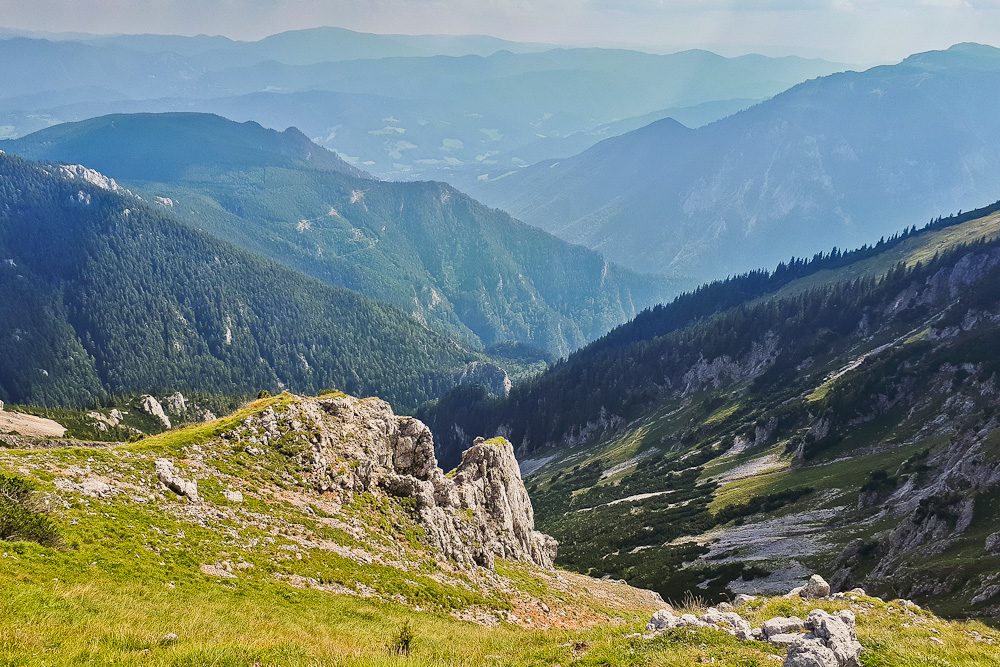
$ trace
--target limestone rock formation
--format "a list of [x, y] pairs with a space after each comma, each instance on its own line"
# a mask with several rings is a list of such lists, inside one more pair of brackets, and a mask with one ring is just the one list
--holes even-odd
[[140, 399], [140, 406], [143, 411], [158, 418], [168, 430], [172, 427], [170, 420], [164, 412], [163, 408], [157, 399], [150, 395], [143, 395]]
[[460, 385], [479, 384], [484, 386], [489, 393], [500, 396], [507, 396], [512, 388], [512, 383], [506, 371], [496, 364], [488, 362], [474, 361], [468, 363], [462, 371], [456, 376], [456, 384]]
[[263, 453], [266, 447], [288, 452], [305, 470], [303, 480], [319, 491], [340, 494], [346, 499], [362, 493], [387, 494], [412, 501], [417, 518], [432, 548], [463, 565], [493, 568], [496, 557], [527, 561], [543, 567], [552, 567], [557, 545], [554, 539], [535, 530], [532, 508], [510, 443], [501, 438], [484, 442], [480, 437], [463, 455], [461, 464], [447, 477], [437, 464], [431, 431], [417, 419], [394, 415], [388, 403], [376, 398], [360, 399], [342, 395], [316, 398], [303, 398], [277, 409], [269, 408], [221, 437], [240, 442], [248, 453]]
[[692, 614], [683, 614], [679, 617], [674, 615], [670, 609], [664, 608], [655, 612], [646, 627], [648, 633], [659, 633], [670, 629], [691, 627], [712, 628], [724, 631], [742, 640], [750, 640], [754, 638], [750, 623], [734, 612], [724, 612], [714, 607], [708, 609], [700, 618]]
[[165, 487], [178, 495], [186, 497], [195, 502], [199, 501], [197, 482], [193, 480], [185, 480], [180, 476], [173, 463], [168, 459], [162, 458], [155, 461], [155, 467], [157, 475], [160, 481]]
[[177, 415], [183, 415], [187, 409], [187, 400], [180, 392], [176, 392], [164, 399], [164, 403], [167, 412]]
[[726, 632], [742, 640], [758, 639], [787, 649], [787, 654], [782, 667], [860, 667], [860, 654], [863, 646], [858, 642], [855, 627], [855, 615], [849, 610], [843, 610], [834, 615], [818, 609], [811, 611], [806, 619], [777, 617], [765, 621], [761, 628], [752, 630], [749, 623], [735, 612], [724, 612], [716, 608], [710, 608], [700, 617], [690, 614], [675, 616], [670, 609], [661, 609], [655, 612], [646, 627], [647, 633], [656, 634], [676, 628], [697, 627], [712, 628]]
[[806, 598], [824, 598], [830, 595], [831, 586], [818, 574], [813, 574], [808, 583], [803, 587], [802, 596]]

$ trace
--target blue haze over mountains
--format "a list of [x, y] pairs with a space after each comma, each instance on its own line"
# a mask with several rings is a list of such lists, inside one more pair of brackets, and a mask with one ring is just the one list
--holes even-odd
[[850, 248], [888, 236], [915, 222], [996, 201], [1000, 190], [1000, 49], [965, 43], [947, 50], [913, 55], [897, 65], [836, 74], [805, 82], [749, 109], [695, 130], [668, 119], [605, 141], [570, 159], [548, 160], [498, 180], [469, 185], [470, 193], [560, 237], [598, 250], [611, 259], [638, 270], [680, 273], [704, 280], [777, 264], [793, 254], [802, 257], [833, 246]]
[[258, 42], [235, 42], [225, 38], [142, 35], [63, 40], [17, 37], [0, 41], [0, 136], [17, 137], [53, 124], [117, 112], [197, 111], [216, 113], [238, 121], [254, 120], [279, 130], [292, 126], [378, 176], [401, 179], [440, 178], [458, 183], [497, 169], [515, 169], [541, 159], [570, 156], [605, 138], [670, 115], [693, 127], [724, 117], [806, 79], [844, 69], [845, 65], [818, 60], [748, 56], [725, 58], [702, 50], [663, 55], [609, 49], [552, 49], [544, 45], [519, 44], [486, 37], [402, 36], [371, 35], [330, 28], [278, 34]]

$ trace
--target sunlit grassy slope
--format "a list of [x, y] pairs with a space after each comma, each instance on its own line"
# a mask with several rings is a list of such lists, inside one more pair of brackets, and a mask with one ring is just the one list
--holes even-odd
[[[805, 317], [788, 327], [777, 317], [753, 334], [716, 326], [727, 314], [697, 322], [677, 333], [639, 342], [615, 356], [621, 368], [662, 369], [657, 384], [633, 388], [636, 403], [650, 406], [625, 424], [560, 447], [539, 450], [525, 463], [539, 525], [564, 542], [557, 564], [593, 574], [620, 577], [678, 600], [689, 590], [716, 600], [737, 592], [789, 589], [787, 578], [807, 570], [844, 577], [847, 546], [856, 543], [849, 576], [885, 596], [908, 595], [946, 615], [996, 617], [1000, 612], [990, 577], [1000, 568], [1000, 554], [983, 547], [1000, 526], [993, 486], [966, 478], [943, 479], [953, 469], [973, 460], [985, 479], [997, 465], [996, 368], [990, 349], [996, 339], [998, 299], [994, 258], [1000, 233], [1000, 213], [990, 213], [980, 218], [916, 233], [874, 257], [802, 278], [743, 307], [743, 312], [764, 313], [787, 304], [815, 302], [822, 294], [857, 294], [817, 306], [822, 324]], [[646, 352], [652, 348], [665, 359], [703, 331], [714, 350], [672, 365]], [[624, 386], [628, 377], [608, 372], [609, 364], [576, 376], [605, 378], [591, 393], [614, 398], [609, 387]], [[919, 532], [911, 552], [898, 552], [908, 525]], [[959, 524], [957, 510], [960, 501], [976, 509]], [[927, 517], [937, 517], [944, 524], [932, 536]], [[895, 558], [894, 567], [877, 569], [884, 558]], [[711, 375], [719, 367], [733, 376]], [[709, 378], [699, 383], [694, 368]]]
[[[740, 641], [718, 631], [673, 631], [655, 638], [639, 636], [656, 604], [647, 593], [614, 583], [502, 561], [495, 572], [462, 570], [429, 554], [408, 506], [364, 495], [344, 506], [296, 484], [294, 464], [277, 450], [250, 460], [218, 436], [253, 414], [298, 400], [287, 394], [257, 401], [218, 421], [171, 431], [134, 444], [35, 450], [0, 450], [0, 471], [32, 480], [62, 537], [59, 548], [45, 548], [29, 542], [0, 542], [0, 665], [196, 665], [300, 667], [327, 665], [688, 665], [708, 662], [749, 667], [775, 664], [783, 652], [766, 644]], [[859, 614], [859, 635], [868, 648], [865, 665], [987, 664], [1000, 637], [981, 624], [949, 624], [924, 612], [867, 598], [850, 604]], [[169, 456], [184, 476], [197, 476], [203, 502], [195, 505], [173, 495], [156, 482], [152, 459]], [[755, 624], [778, 614], [805, 616], [812, 607], [844, 608], [849, 602], [762, 601], [742, 611]], [[87, 495], [84, 485], [103, 481], [119, 491]], [[242, 490], [242, 502], [225, 495], [235, 489]], [[690, 599], [686, 606], [693, 611], [703, 603]]]

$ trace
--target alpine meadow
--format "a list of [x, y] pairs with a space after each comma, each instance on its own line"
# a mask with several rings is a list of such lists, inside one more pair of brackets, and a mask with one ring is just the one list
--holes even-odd
[[0, 18], [0, 667], [127, 665], [137, 667], [689, 667], [978, 667], [1000, 663], [1000, 46], [1000, 9], [987, 3], [646, 3], [242, 0], [238, 2], [9, 0]]

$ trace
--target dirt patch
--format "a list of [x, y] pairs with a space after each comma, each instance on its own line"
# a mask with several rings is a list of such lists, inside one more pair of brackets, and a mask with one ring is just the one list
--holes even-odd
[[52, 420], [27, 414], [15, 413], [0, 410], [0, 433], [17, 433], [28, 436], [53, 437], [62, 437], [67, 430], [58, 423]]

